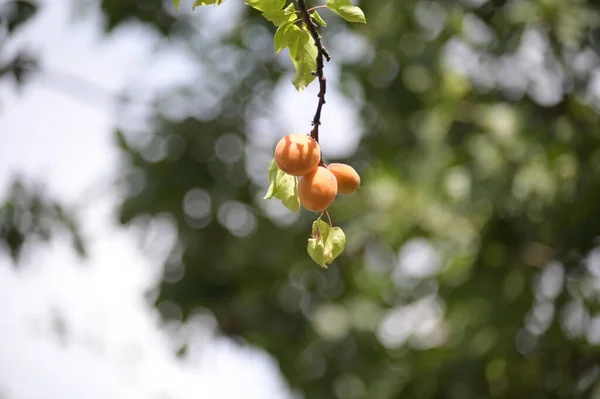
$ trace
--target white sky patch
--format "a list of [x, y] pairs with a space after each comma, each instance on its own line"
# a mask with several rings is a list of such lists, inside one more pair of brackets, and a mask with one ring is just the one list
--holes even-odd
[[425, 278], [434, 275], [439, 271], [441, 264], [441, 257], [428, 240], [421, 238], [414, 238], [405, 243], [398, 252], [397, 267], [395, 274], [396, 280], [400, 280], [405, 277], [414, 278]]

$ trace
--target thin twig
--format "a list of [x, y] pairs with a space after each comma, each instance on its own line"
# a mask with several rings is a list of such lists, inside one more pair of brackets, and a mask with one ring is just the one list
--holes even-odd
[[[320, 5], [313, 7], [307, 10], [310, 13], [318, 9], [326, 8], [329, 6], [325, 5]], [[299, 10], [295, 12], [298, 13], [302, 13]]]
[[309, 13], [314, 11], [318, 9], [326, 8], [329, 6], [325, 5], [320, 5], [313, 7], [309, 9], [308, 10]]
[[326, 85], [326, 79], [323, 72], [324, 66], [323, 56], [330, 62], [331, 57], [322, 43], [318, 32], [316, 23], [312, 20], [304, 0], [297, 0], [297, 1], [303, 20], [307, 27], [314, 41], [318, 51], [316, 59], [316, 71], [315, 73], [319, 81], [319, 85], [320, 89], [318, 95], [319, 100], [315, 114], [312, 123], [313, 128], [311, 132], [311, 136], [315, 141], [319, 142], [319, 130], [322, 108], [325, 103]]
[[324, 211], [328, 218], [329, 224], [330, 227], [333, 228], [332, 220], [329, 213], [327, 209]]

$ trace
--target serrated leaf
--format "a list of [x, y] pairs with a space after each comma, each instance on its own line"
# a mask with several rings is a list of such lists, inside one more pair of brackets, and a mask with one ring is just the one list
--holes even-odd
[[267, 20], [271, 22], [276, 26], [280, 26], [288, 22], [293, 22], [296, 18], [295, 8], [293, 3], [291, 3], [284, 9], [280, 9], [263, 12], [263, 15]]
[[312, 236], [308, 241], [307, 251], [312, 259], [323, 268], [327, 268], [343, 251], [346, 244], [346, 237], [342, 230], [338, 227], [332, 228], [326, 223], [319, 218], [313, 223], [312, 230]]
[[209, 5], [213, 5], [217, 6], [223, 3], [226, 0], [196, 0], [193, 5], [193, 9], [194, 9], [199, 6]]
[[315, 66], [308, 62], [298, 62], [294, 61], [296, 72], [292, 80], [294, 86], [298, 92], [301, 92], [317, 77], [311, 73], [315, 70]]
[[289, 47], [290, 57], [294, 60], [301, 57], [304, 50], [304, 46], [310, 40], [310, 35], [307, 31], [303, 31], [299, 29], [296, 31], [290, 32], [289, 37]]
[[179, 6], [180, 2], [180, 0], [172, 0], [172, 3], [174, 7], [175, 11], [178, 11]]
[[309, 32], [300, 30], [295, 30], [289, 32], [289, 51], [296, 70], [296, 73], [293, 79], [293, 83], [297, 90], [301, 91], [316, 78], [312, 73], [316, 70], [316, 57], [318, 52], [315, 44]]
[[327, 25], [325, 21], [324, 21], [316, 9], [311, 15], [316, 21], [324, 27], [328, 26]]
[[339, 15], [344, 19], [349, 22], [366, 23], [366, 18], [363, 12], [359, 7], [352, 4], [350, 0], [327, 0], [327, 7], [331, 10]]
[[285, 6], [286, 0], [247, 0], [245, 4], [260, 11], [265, 12], [275, 12], [281, 10]]
[[285, 48], [289, 46], [290, 41], [290, 37], [294, 35], [292, 31], [296, 30], [300, 31], [300, 28], [292, 22], [288, 22], [278, 27], [278, 28], [274, 36], [274, 42], [275, 52], [278, 53]]
[[300, 202], [298, 196], [298, 181], [297, 177], [287, 174], [279, 169], [273, 158], [269, 166], [268, 177], [270, 185], [264, 199], [278, 198], [284, 206], [293, 212], [297, 212], [300, 207]]

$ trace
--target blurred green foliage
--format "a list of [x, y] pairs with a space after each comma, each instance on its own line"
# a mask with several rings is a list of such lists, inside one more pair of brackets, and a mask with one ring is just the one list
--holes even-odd
[[[308, 398], [600, 398], [600, 314], [600, 131], [598, 79], [598, 2], [581, 0], [463, 1], [368, 0], [361, 3], [369, 24], [352, 26], [322, 11], [329, 24], [320, 30], [334, 60], [341, 67], [340, 84], [345, 93], [360, 109], [365, 133], [355, 154], [343, 160], [360, 170], [363, 186], [355, 195], [338, 199], [330, 211], [349, 239], [346, 251], [325, 271], [316, 266], [305, 252], [314, 215], [304, 211], [297, 220], [265, 204], [267, 170], [273, 147], [249, 133], [257, 120], [269, 118], [272, 91], [289, 70], [272, 51], [274, 27], [247, 6], [220, 34], [204, 39], [201, 33], [207, 8], [177, 17], [169, 1], [101, 0], [108, 34], [123, 23], [145, 23], [175, 42], [185, 44], [204, 73], [193, 85], [177, 88], [157, 99], [158, 111], [147, 134], [119, 131], [116, 140], [123, 154], [123, 182], [127, 192], [120, 208], [120, 222], [149, 230], [158, 221], [176, 229], [177, 241], [167, 259], [155, 302], [166, 318], [184, 322], [199, 312], [211, 312], [221, 333], [263, 348], [275, 357], [291, 387]], [[280, 137], [291, 132], [264, 132], [265, 137]], [[322, 112], [335, 112], [330, 102]], [[322, 126], [321, 135], [336, 127]]]
[[17, 0], [7, 1], [0, 4], [0, 80], [9, 77], [18, 85], [24, 83], [30, 74], [36, 69], [37, 65], [36, 60], [29, 50], [22, 49], [14, 50], [9, 53], [6, 50], [10, 41], [19, 31], [37, 12], [38, 7], [36, 3], [31, 1]]
[[[27, 182], [20, 176], [15, 176], [5, 192], [0, 199], [0, 248], [7, 250], [16, 266], [27, 243], [47, 242], [59, 231], [65, 232], [71, 237], [74, 250], [81, 256], [85, 256], [86, 252], [83, 238], [75, 216], [72, 211], [51, 198], [40, 185]], [[37, 2], [20, 0], [4, 1], [0, 6], [0, 82], [13, 81], [17, 89], [24, 84], [38, 69], [37, 59], [31, 50], [20, 47], [7, 49], [22, 28], [37, 14], [38, 8]], [[5, 145], [10, 145], [10, 141], [4, 140]], [[7, 135], [17, 132], [1, 132]], [[3, 101], [0, 97], [0, 106]]]
[[58, 232], [67, 234], [71, 239], [73, 248], [80, 257], [86, 256], [86, 247], [80, 227], [74, 212], [50, 197], [40, 185], [34, 185], [30, 183], [25, 183], [23, 178], [15, 177], [4, 196], [6, 197], [0, 199], [0, 247], [8, 252], [13, 260], [16, 267], [19, 263], [20, 258], [27, 245], [49, 242]]

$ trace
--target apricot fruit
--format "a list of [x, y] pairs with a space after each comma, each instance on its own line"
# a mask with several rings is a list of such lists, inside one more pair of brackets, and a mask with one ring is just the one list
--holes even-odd
[[352, 194], [357, 191], [360, 186], [361, 179], [355, 169], [350, 166], [346, 164], [338, 163], [333, 163], [328, 165], [328, 169], [332, 172], [336, 179], [338, 188], [337, 193], [341, 195], [348, 195]]
[[337, 181], [333, 173], [327, 167], [319, 166], [300, 179], [298, 185], [298, 194], [300, 202], [305, 208], [311, 211], [318, 212], [325, 210], [332, 204], [336, 197], [338, 189], [337, 185]]
[[310, 136], [303, 134], [289, 134], [281, 139], [276, 146], [275, 151], [274, 158], [277, 165], [281, 170], [290, 175], [297, 176], [303, 176], [315, 169], [320, 162], [321, 158], [321, 152], [319, 144]]

